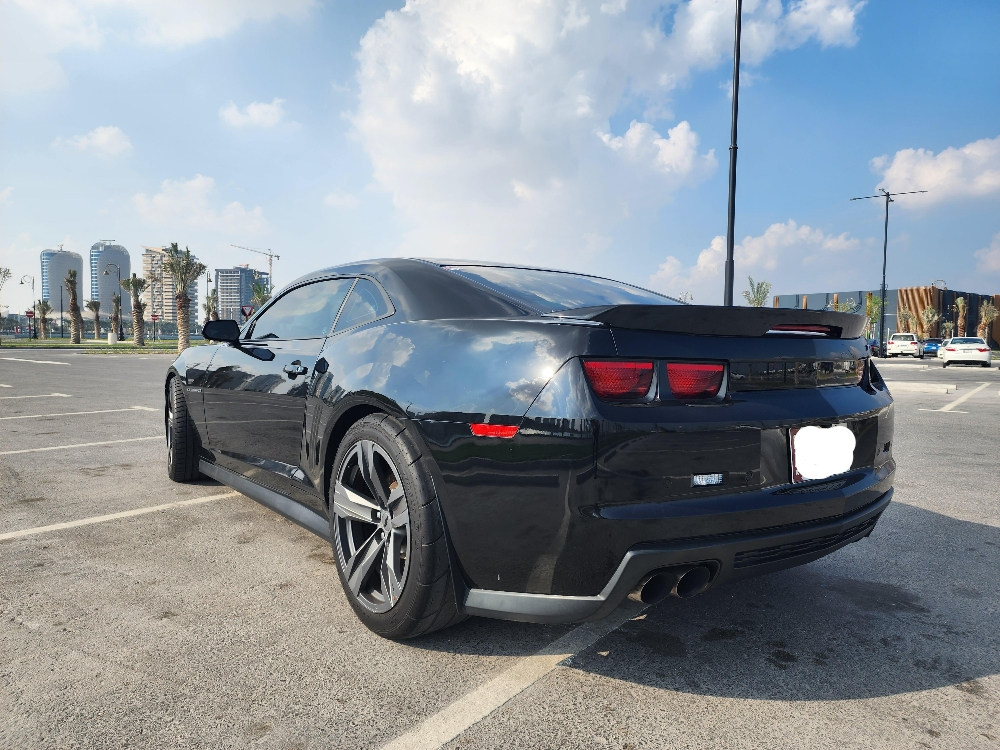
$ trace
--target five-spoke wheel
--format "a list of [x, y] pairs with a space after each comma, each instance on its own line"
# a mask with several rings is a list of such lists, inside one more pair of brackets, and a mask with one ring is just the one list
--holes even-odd
[[386, 612], [397, 603], [405, 585], [410, 553], [409, 515], [406, 498], [398, 470], [385, 450], [371, 439], [361, 439], [351, 446], [337, 476], [333, 497], [334, 539], [340, 564], [351, 592], [365, 607], [376, 613]]

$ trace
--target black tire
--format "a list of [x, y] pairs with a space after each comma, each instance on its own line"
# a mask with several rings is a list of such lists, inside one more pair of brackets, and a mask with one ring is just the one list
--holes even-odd
[[946, 361], [942, 361], [942, 368], [946, 368], [948, 366], [948, 362]]
[[199, 443], [197, 431], [189, 414], [182, 385], [178, 377], [172, 377], [168, 385], [165, 408], [165, 421], [167, 445], [167, 472], [170, 479], [176, 482], [191, 482], [200, 476], [198, 459]]
[[[388, 639], [412, 638], [453, 625], [465, 619], [458, 607], [445, 525], [431, 475], [418, 449], [399, 421], [385, 414], [370, 414], [352, 426], [341, 441], [331, 475], [329, 503], [332, 547], [343, 589], [358, 618], [373, 632]], [[359, 508], [380, 520], [364, 521], [357, 512]], [[379, 488], [364, 479], [374, 471]], [[405, 566], [400, 563], [399, 551], [406, 543]], [[405, 528], [396, 525], [405, 511], [407, 519]], [[355, 501], [370, 503], [364, 506], [350, 505]], [[366, 571], [364, 564], [370, 557], [372, 561]], [[403, 496], [390, 499], [402, 489]]]

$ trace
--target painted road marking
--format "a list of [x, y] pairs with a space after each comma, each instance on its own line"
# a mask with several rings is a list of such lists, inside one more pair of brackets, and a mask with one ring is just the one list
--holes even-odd
[[977, 393], [990, 386], [989, 383], [985, 382], [967, 393], [939, 410], [942, 412], [948, 412], [960, 405]]
[[174, 508], [201, 504], [228, 497], [239, 495], [240, 493], [234, 491], [221, 494], [180, 501], [88, 518], [10, 532], [0, 533], [0, 541], [24, 537], [52, 531], [67, 529], [100, 523], [107, 521], [136, 516]]
[[5, 451], [0, 452], [0, 456], [49, 451], [83, 447], [87, 447], [154, 440], [165, 440], [164, 436], [160, 435], [158, 436], [116, 440], [95, 442], [79, 444], [73, 444], [40, 448]]
[[52, 394], [29, 395], [14, 396], [0, 397], [0, 400], [35, 398], [58, 397], [72, 397], [71, 394], [57, 393], [50, 393]]
[[69, 366], [69, 363], [53, 361], [43, 360], [38, 360], [26, 359], [11, 357], [0, 357], [0, 360], [34, 363], [48, 364], [61, 365]]
[[10, 388], [14, 386], [12, 386], [7, 384], [4, 384], [0, 383], [0, 387], [6, 388]]
[[554, 670], [561, 662], [591, 646], [602, 637], [640, 614], [647, 606], [627, 599], [613, 614], [603, 620], [583, 624], [569, 632], [535, 654], [522, 659], [490, 681], [451, 704], [416, 727], [383, 746], [382, 750], [437, 750]]
[[4, 417], [0, 417], [0, 421], [5, 420], [10, 420], [51, 417], [94, 414], [137, 411], [144, 411], [155, 412], [159, 410], [153, 408], [141, 406], [134, 406], [127, 408], [77, 412], [44, 414], [34, 415], [24, 415]]

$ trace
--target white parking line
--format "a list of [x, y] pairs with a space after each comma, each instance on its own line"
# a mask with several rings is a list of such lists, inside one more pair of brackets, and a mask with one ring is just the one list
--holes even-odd
[[69, 363], [53, 361], [43, 360], [38, 360], [26, 359], [11, 357], [0, 357], [0, 360], [24, 362], [32, 363], [49, 364], [69, 366]]
[[4, 384], [0, 383], [0, 387], [6, 388], [10, 388], [14, 386], [12, 386], [7, 384]]
[[35, 415], [23, 415], [4, 417], [0, 417], [0, 421], [36, 418], [66, 416], [122, 412], [137, 411], [144, 411], [155, 412], [159, 410], [153, 408], [141, 406], [133, 406], [127, 408], [76, 412], [43, 414]]
[[166, 440], [162, 434], [158, 436], [95, 442], [88, 443], [64, 445], [40, 448], [5, 451], [0, 452], [0, 456], [50, 451], [82, 447], [86, 447], [143, 441], [156, 440]]
[[985, 382], [980, 385], [939, 410], [942, 412], [948, 412], [960, 405], [977, 393], [988, 387], [990, 384]]
[[0, 541], [24, 537], [37, 534], [95, 524], [117, 519], [126, 518], [179, 507], [201, 504], [219, 499], [239, 495], [238, 491], [174, 502], [110, 514], [26, 529], [12, 532], [0, 533]]
[[495, 678], [451, 704], [416, 727], [383, 746], [382, 750], [437, 750], [554, 670], [560, 663], [592, 645], [603, 636], [619, 627], [625, 622], [639, 615], [646, 606], [628, 600], [612, 614], [603, 620], [582, 624], [535, 654], [521, 659]]
[[72, 397], [71, 394], [57, 393], [53, 393], [49, 394], [28, 395], [0, 397], [0, 400], [35, 398], [60, 397]]

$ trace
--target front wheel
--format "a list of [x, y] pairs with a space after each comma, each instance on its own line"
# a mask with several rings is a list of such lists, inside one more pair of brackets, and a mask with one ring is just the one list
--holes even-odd
[[422, 635], [457, 623], [465, 618], [458, 608], [444, 523], [434, 485], [419, 451], [400, 422], [385, 414], [372, 414], [353, 425], [344, 436], [335, 461], [329, 501], [332, 545], [342, 585], [354, 612], [369, 629], [385, 638], [400, 639]]
[[942, 368], [946, 368], [948, 366], [948, 362], [946, 361], [942, 361], [942, 365], [941, 363]]
[[178, 377], [172, 377], [168, 385], [165, 408], [165, 420], [167, 451], [167, 467], [168, 477], [175, 482], [188, 482], [199, 478], [198, 453], [198, 435], [192, 419], [189, 414], [182, 386]]

